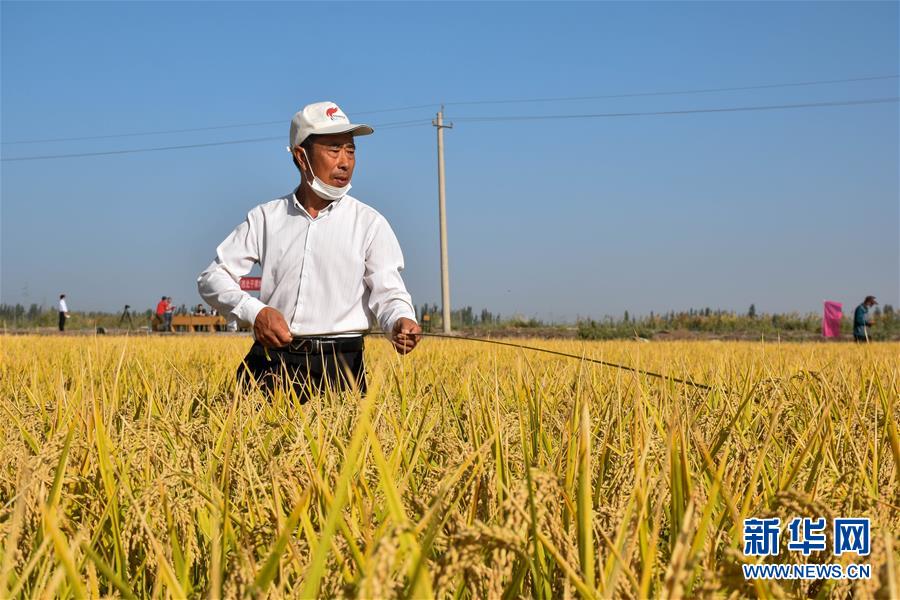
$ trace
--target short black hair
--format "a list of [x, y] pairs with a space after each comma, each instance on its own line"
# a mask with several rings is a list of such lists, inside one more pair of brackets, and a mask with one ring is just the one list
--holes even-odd
[[60, 299], [61, 299], [65, 298], [65, 294], [60, 294]]

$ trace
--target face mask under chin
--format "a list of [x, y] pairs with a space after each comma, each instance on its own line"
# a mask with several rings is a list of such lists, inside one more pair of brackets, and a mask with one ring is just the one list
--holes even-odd
[[317, 196], [325, 200], [336, 201], [341, 199], [348, 193], [352, 186], [349, 182], [346, 186], [338, 187], [332, 186], [325, 183], [316, 175], [304, 150], [304, 156], [308, 165], [309, 171], [312, 175], [312, 180], [310, 186]]

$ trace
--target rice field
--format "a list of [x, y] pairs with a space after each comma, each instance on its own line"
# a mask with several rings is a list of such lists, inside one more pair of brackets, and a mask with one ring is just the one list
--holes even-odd
[[[426, 339], [414, 353], [401, 359], [383, 339], [367, 339], [368, 396], [326, 394], [303, 406], [285, 394], [270, 398], [234, 390], [234, 370], [250, 344], [248, 337], [29, 337], [0, 337], [0, 598], [159, 598], [314, 597], [411, 598], [900, 597], [900, 344], [663, 343], [526, 340], [522, 342], [705, 382], [715, 388], [710, 392], [565, 358], [462, 341]], [[870, 517], [871, 555], [789, 552], [784, 537], [779, 555], [762, 558], [743, 555], [743, 519], [777, 517], [784, 523], [794, 517]], [[871, 565], [871, 578], [858, 580], [744, 580], [741, 564], [758, 562], [863, 563]]]

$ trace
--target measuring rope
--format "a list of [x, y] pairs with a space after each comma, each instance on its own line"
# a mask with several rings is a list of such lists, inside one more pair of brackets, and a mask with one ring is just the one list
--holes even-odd
[[[534, 351], [569, 358], [580, 360], [608, 367], [614, 368], [694, 387], [694, 388], [712, 391], [713, 387], [705, 384], [666, 375], [629, 366], [549, 349], [486, 338], [481, 338], [459, 335], [435, 333], [417, 333], [412, 335], [448, 339], [472, 341]], [[370, 331], [361, 334], [365, 336], [385, 336], [383, 331]]]

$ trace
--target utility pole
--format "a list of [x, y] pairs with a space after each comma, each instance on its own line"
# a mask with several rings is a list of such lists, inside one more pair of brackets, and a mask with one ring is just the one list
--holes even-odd
[[438, 161], [439, 213], [440, 241], [441, 278], [442, 296], [442, 311], [443, 333], [451, 333], [451, 314], [448, 259], [445, 198], [445, 179], [443, 133], [443, 128], [452, 128], [453, 124], [443, 124], [443, 105], [432, 123], [437, 129]]

